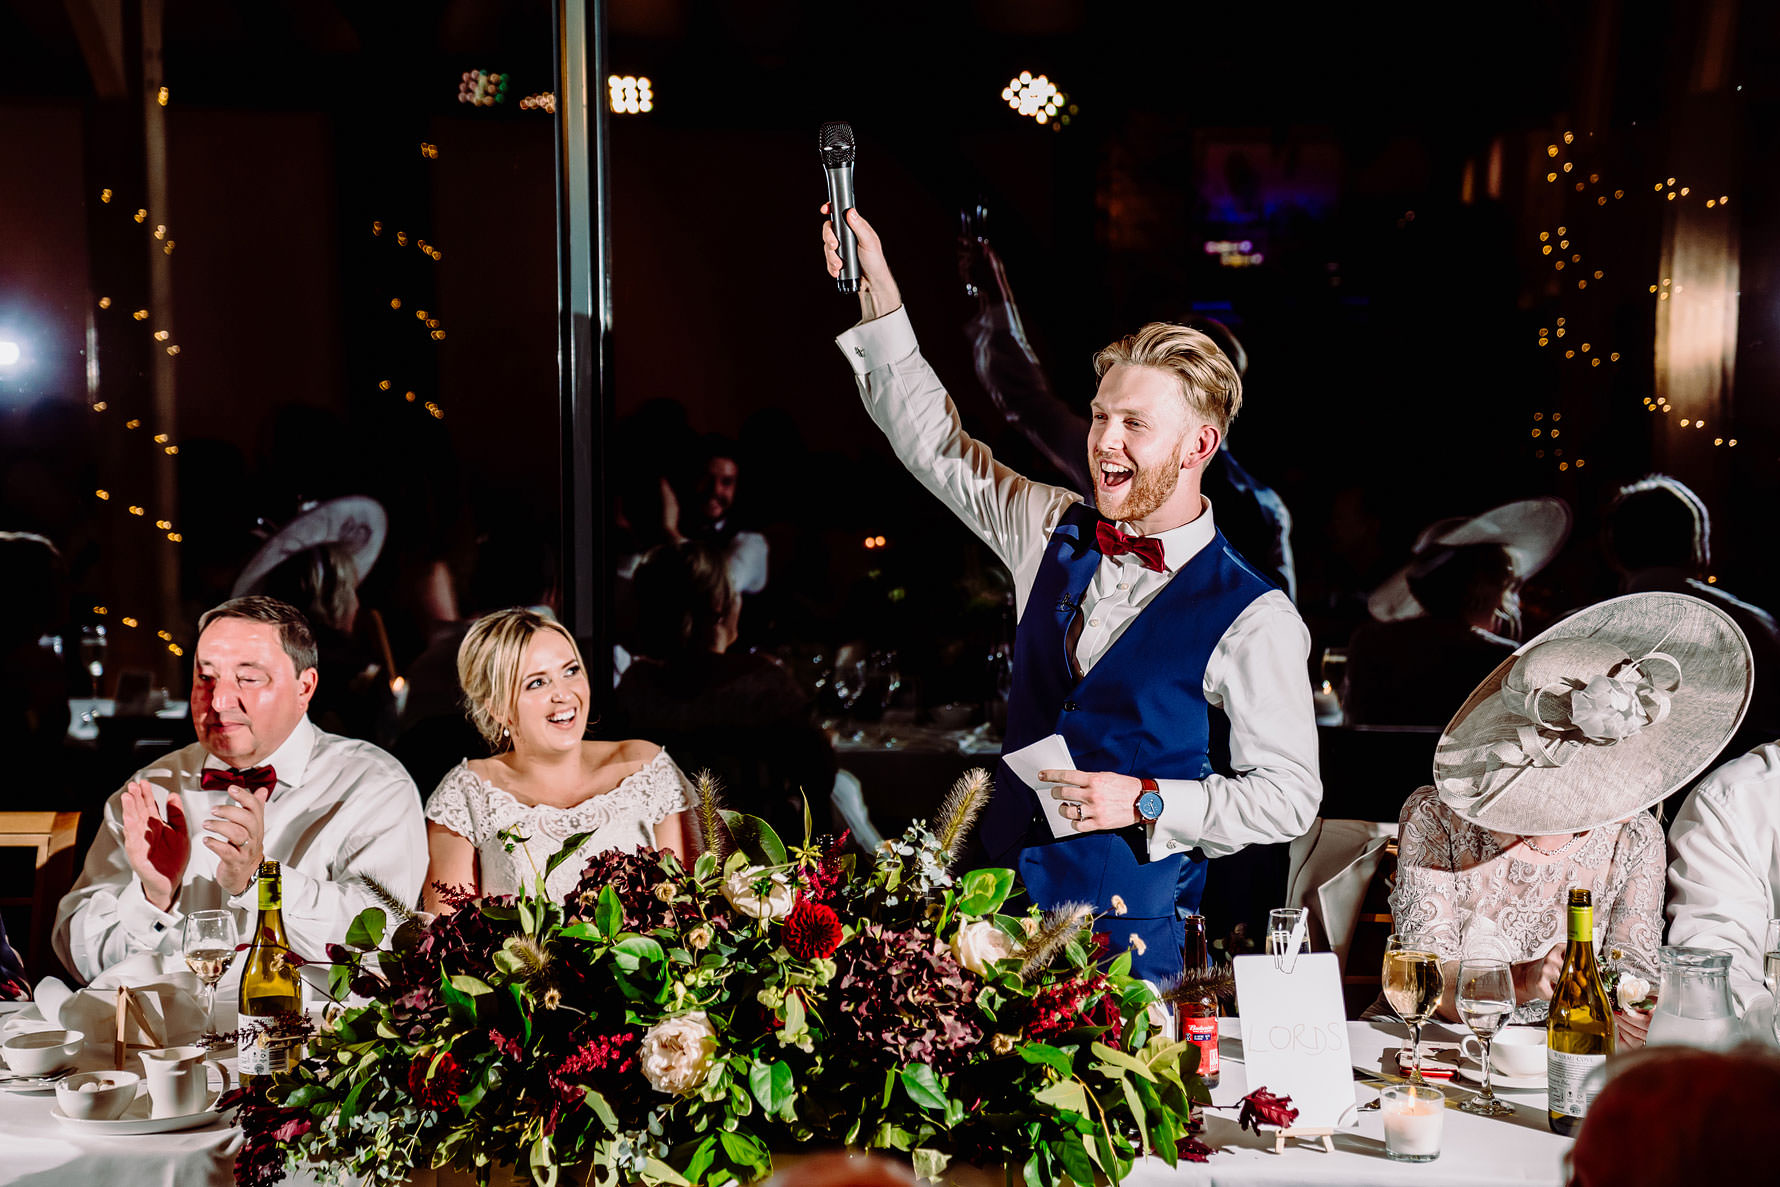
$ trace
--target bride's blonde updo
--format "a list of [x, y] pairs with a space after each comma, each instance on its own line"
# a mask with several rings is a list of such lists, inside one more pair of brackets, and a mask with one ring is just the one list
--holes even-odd
[[457, 670], [467, 715], [495, 754], [512, 747], [502, 717], [510, 717], [519, 695], [524, 654], [533, 637], [541, 631], [555, 631], [566, 640], [584, 671], [585, 666], [573, 635], [559, 621], [521, 606], [493, 612], [475, 621], [460, 646], [457, 658]]

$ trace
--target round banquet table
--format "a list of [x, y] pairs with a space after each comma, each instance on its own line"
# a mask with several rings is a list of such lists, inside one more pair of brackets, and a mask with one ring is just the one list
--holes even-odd
[[[1564, 1158], [1572, 1142], [1548, 1132], [1543, 1091], [1502, 1093], [1517, 1109], [1511, 1118], [1478, 1118], [1448, 1107], [1441, 1158], [1429, 1164], [1396, 1163], [1385, 1158], [1380, 1114], [1359, 1112], [1357, 1125], [1335, 1132], [1333, 1154], [1311, 1144], [1289, 1144], [1284, 1154], [1273, 1154], [1274, 1136], [1240, 1131], [1233, 1111], [1209, 1113], [1203, 1139], [1219, 1151], [1205, 1164], [1182, 1163], [1174, 1169], [1155, 1158], [1141, 1160], [1125, 1182], [1135, 1187], [1178, 1187], [1183, 1184], [1208, 1184], [1220, 1187], [1300, 1187], [1307, 1184], [1363, 1185], [1400, 1183], [1452, 1187], [1565, 1183]], [[54, 1094], [0, 1093], [0, 1186], [63, 1187], [88, 1183], [119, 1187], [225, 1187], [232, 1183], [232, 1162], [242, 1140], [238, 1130], [217, 1123], [180, 1133], [122, 1137], [89, 1136], [63, 1128], [50, 1114]], [[1350, 1049], [1357, 1067], [1378, 1072], [1382, 1051], [1401, 1042], [1403, 1029], [1395, 1024], [1349, 1022]], [[1240, 1057], [1239, 1022], [1227, 1018], [1222, 1025], [1223, 1076], [1212, 1096], [1217, 1104], [1232, 1104], [1249, 1090]], [[1436, 1025], [1425, 1028], [1427, 1041], [1452, 1046], [1461, 1036]], [[417, 1184], [471, 1182], [448, 1171], [416, 1175]], [[962, 1185], [990, 1181], [980, 1172], [946, 1177]], [[1376, 1087], [1356, 1084], [1356, 1097], [1362, 1104], [1376, 1096]], [[310, 1187], [314, 1178], [299, 1174], [285, 1179], [293, 1187]]]

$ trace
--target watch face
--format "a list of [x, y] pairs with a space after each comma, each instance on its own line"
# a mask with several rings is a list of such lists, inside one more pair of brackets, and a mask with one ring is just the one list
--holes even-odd
[[1163, 800], [1157, 792], [1149, 791], [1142, 794], [1137, 801], [1137, 809], [1140, 816], [1145, 822], [1152, 822], [1158, 819], [1163, 809]]

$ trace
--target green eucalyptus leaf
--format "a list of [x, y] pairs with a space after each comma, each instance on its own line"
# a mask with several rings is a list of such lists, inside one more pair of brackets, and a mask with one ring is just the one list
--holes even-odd
[[359, 913], [349, 926], [344, 942], [346, 946], [363, 950], [376, 949], [381, 942], [387, 923], [386, 911], [377, 907], [369, 907]]

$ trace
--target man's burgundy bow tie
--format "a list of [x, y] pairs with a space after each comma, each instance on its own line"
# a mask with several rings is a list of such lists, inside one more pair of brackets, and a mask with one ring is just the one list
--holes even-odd
[[205, 769], [201, 775], [201, 787], [208, 791], [225, 790], [231, 786], [241, 786], [251, 791], [263, 789], [270, 791], [275, 788], [276, 778], [274, 768], [267, 765], [240, 770], [219, 768]]
[[1164, 549], [1162, 542], [1154, 537], [1127, 534], [1104, 520], [1096, 524], [1096, 539], [1099, 550], [1108, 557], [1117, 557], [1128, 553], [1134, 555], [1145, 568], [1158, 572], [1165, 572]]

